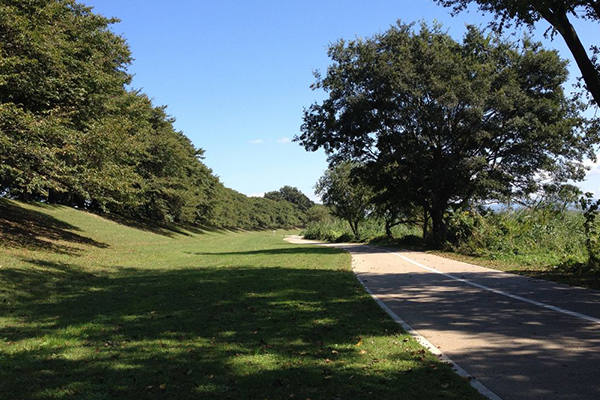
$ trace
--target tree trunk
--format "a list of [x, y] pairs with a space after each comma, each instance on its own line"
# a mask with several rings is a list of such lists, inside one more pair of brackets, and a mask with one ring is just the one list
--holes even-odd
[[386, 221], [385, 223], [385, 227], [386, 237], [390, 239], [392, 239], [392, 230], [391, 232], [392, 222], [390, 221]]
[[428, 211], [426, 207], [424, 207], [423, 210], [423, 221], [422, 236], [423, 240], [427, 240], [428, 232], [429, 215]]
[[446, 239], [447, 228], [446, 224], [444, 220], [444, 212], [446, 208], [443, 203], [434, 201], [433, 207], [430, 211], [430, 215], [432, 220], [432, 238], [434, 245], [439, 246], [443, 245]]
[[600, 107], [600, 76], [594, 64], [590, 59], [574, 28], [571, 24], [565, 11], [553, 9], [539, 9], [540, 14], [561, 34], [573, 56], [580, 70], [587, 89], [590, 93], [596, 104]]
[[348, 222], [354, 235], [355, 239], [358, 239], [358, 227], [359, 221], [357, 220], [348, 219]]

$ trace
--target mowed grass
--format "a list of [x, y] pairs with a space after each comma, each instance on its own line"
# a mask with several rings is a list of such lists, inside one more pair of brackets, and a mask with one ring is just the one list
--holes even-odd
[[283, 232], [207, 233], [127, 226], [66, 207], [29, 205], [0, 199], [0, 399], [14, 399], [438, 399], [482, 399], [470, 386], [398, 328], [360, 287], [350, 269], [350, 255], [329, 248], [292, 245], [282, 240]]

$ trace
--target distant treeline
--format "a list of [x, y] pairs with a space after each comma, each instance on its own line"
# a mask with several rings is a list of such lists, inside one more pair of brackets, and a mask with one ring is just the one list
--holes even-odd
[[117, 21], [95, 14], [87, 7], [72, 0], [0, 0], [0, 194], [5, 197], [62, 204], [125, 216], [170, 223], [201, 224], [232, 228], [261, 228], [299, 226], [303, 218], [303, 210], [288, 201], [247, 197], [225, 187], [202, 161], [203, 150], [195, 147], [183, 133], [174, 129], [173, 120], [162, 107], [155, 106], [145, 94], [127, 87], [133, 77], [126, 70], [132, 59], [127, 43], [108, 28]]

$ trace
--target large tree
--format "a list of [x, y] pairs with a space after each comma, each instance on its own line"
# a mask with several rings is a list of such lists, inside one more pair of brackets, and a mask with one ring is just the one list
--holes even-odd
[[364, 220], [373, 207], [371, 201], [372, 196], [370, 188], [362, 182], [356, 173], [358, 165], [352, 162], [341, 162], [325, 171], [324, 175], [320, 178], [315, 187], [315, 193], [320, 196], [324, 204], [329, 207], [334, 215], [348, 222], [355, 238], [359, 237], [359, 223]]
[[125, 70], [130, 61], [130, 52], [123, 39], [111, 32], [108, 27], [115, 21], [92, 13], [91, 9], [73, 1], [42, 0], [32, 1], [0, 0], [0, 144], [0, 185], [3, 191], [22, 198], [36, 198], [48, 196], [50, 191], [74, 194], [80, 191], [74, 176], [81, 174], [76, 161], [81, 158], [82, 149], [77, 147], [85, 140], [84, 133], [102, 117], [106, 115], [113, 99], [121, 95], [130, 78]]
[[264, 197], [273, 200], [277, 201], [284, 200], [289, 202], [295, 205], [301, 212], [305, 212], [314, 205], [314, 202], [309, 199], [305, 194], [301, 192], [298, 188], [285, 185], [277, 191], [273, 191], [265, 193]]
[[600, 2], [596, 0], [572, 0], [568, 1], [546, 0], [527, 1], [523, 0], [434, 0], [445, 7], [453, 7], [454, 12], [462, 11], [471, 3], [475, 3], [479, 6], [480, 10], [493, 13], [496, 18], [496, 27], [501, 28], [506, 22], [515, 21], [519, 24], [524, 24], [532, 28], [538, 20], [544, 19], [563, 37], [580, 70], [587, 89], [597, 105], [600, 105], [600, 67], [596, 61], [600, 51], [596, 42], [591, 48], [591, 57], [587, 52], [569, 18], [580, 18], [591, 21], [600, 22]]
[[333, 165], [343, 159], [357, 161], [369, 168], [393, 175], [398, 201], [409, 201], [421, 207], [431, 219], [433, 239], [442, 242], [446, 233], [445, 212], [452, 206], [464, 206], [474, 199], [498, 199], [530, 193], [538, 188], [538, 179], [543, 176], [558, 180], [583, 179], [584, 171], [581, 161], [585, 156], [594, 157], [593, 146], [598, 137], [581, 131], [585, 122], [579, 115], [579, 105], [565, 97], [562, 86], [567, 77], [566, 63], [553, 51], [544, 50], [541, 45], [528, 40], [515, 44], [470, 27], [461, 44], [453, 39], [439, 26], [429, 27], [422, 25], [417, 33], [411, 25], [399, 24], [386, 32], [364, 40], [339, 41], [330, 47], [329, 54], [333, 61], [324, 77], [318, 76], [314, 88], [324, 90], [329, 96], [321, 103], [315, 103], [305, 111], [302, 133], [297, 139], [310, 152], [324, 147]]

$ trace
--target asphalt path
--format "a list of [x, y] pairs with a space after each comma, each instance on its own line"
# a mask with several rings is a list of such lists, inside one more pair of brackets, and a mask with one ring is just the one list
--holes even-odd
[[[506, 273], [420, 252], [398, 251], [372, 246], [371, 245], [343, 244], [318, 244], [344, 249], [352, 255], [354, 271], [371, 292], [405, 322], [500, 398], [505, 400], [588, 399], [600, 399], [600, 292]], [[318, 243], [290, 237], [293, 243]]]

